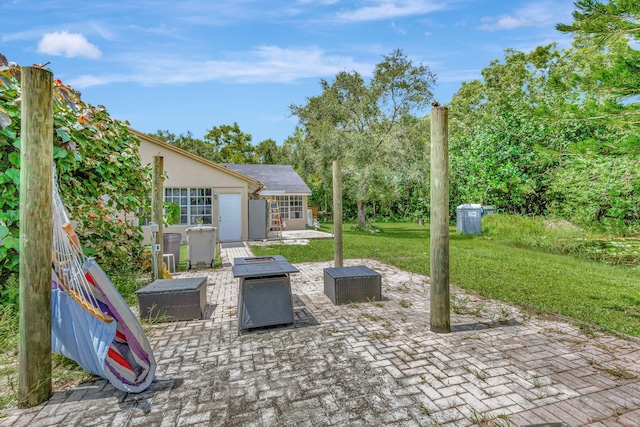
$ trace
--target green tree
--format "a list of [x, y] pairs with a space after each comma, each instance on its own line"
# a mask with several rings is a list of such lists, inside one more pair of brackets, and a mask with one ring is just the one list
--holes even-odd
[[613, 40], [630, 37], [640, 39], [640, 3], [635, 0], [612, 0], [606, 3], [595, 0], [579, 0], [574, 2], [576, 9], [573, 13], [574, 22], [570, 24], [557, 24], [556, 28], [560, 31], [568, 33], [579, 34], [591, 37], [600, 45], [606, 45]]
[[[575, 75], [577, 84], [575, 89], [579, 91], [592, 102], [584, 104], [590, 120], [596, 120], [635, 132], [640, 128], [640, 104], [637, 97], [640, 93], [640, 50], [631, 46], [630, 40], [640, 40], [640, 3], [635, 0], [613, 0], [607, 3], [591, 0], [580, 0], [575, 2], [576, 10], [573, 14], [574, 20], [573, 24], [557, 24], [557, 30], [575, 35], [574, 47], [577, 55], [582, 55], [583, 65]], [[620, 147], [624, 150], [640, 152], [640, 145], [629, 147]]]
[[234, 122], [234, 125], [223, 125], [214, 127], [207, 132], [204, 137], [205, 142], [212, 144], [214, 155], [214, 161], [220, 163], [244, 164], [249, 163], [256, 163], [255, 154], [255, 147], [251, 144], [252, 136], [241, 131], [238, 124]]
[[[559, 51], [552, 45], [540, 47], [529, 53], [507, 50], [504, 61], [494, 61], [482, 71], [483, 79], [463, 84], [450, 103], [451, 209], [458, 203], [476, 202], [493, 205], [506, 212], [541, 215], [552, 213], [591, 227], [598, 225], [624, 229], [637, 223], [638, 192], [640, 188], [637, 174], [630, 172], [639, 165], [624, 148], [637, 144], [638, 137], [611, 122], [595, 119], [611, 105], [602, 102], [602, 96], [590, 90], [582, 83], [583, 76], [590, 74], [589, 68], [603, 59], [588, 48], [575, 46], [568, 50]], [[611, 189], [615, 197], [606, 196], [603, 189]], [[609, 171], [605, 165], [616, 167]]]
[[314, 172], [324, 180], [329, 189], [331, 164], [334, 159], [341, 159], [343, 163], [343, 181], [346, 196], [357, 205], [358, 226], [364, 227], [366, 219], [366, 205], [380, 200], [395, 192], [400, 181], [398, 171], [415, 164], [415, 140], [409, 128], [415, 124], [415, 114], [425, 109], [432, 97], [431, 88], [435, 81], [435, 75], [424, 65], [415, 65], [399, 50], [395, 50], [376, 66], [371, 81], [367, 84], [358, 72], [340, 72], [332, 82], [321, 80], [322, 95], [308, 98], [305, 105], [291, 105], [291, 113], [298, 116], [304, 131], [304, 138], [300, 140], [307, 154], [313, 156]]
[[581, 96], [571, 90], [572, 82], [566, 78], [568, 70], [573, 71], [577, 65], [569, 52], [559, 51], [552, 45], [538, 47], [529, 54], [508, 49], [503, 62], [493, 61], [482, 72], [483, 80], [463, 84], [450, 103], [451, 131], [452, 204], [474, 202], [492, 204], [507, 212], [529, 214], [544, 214], [547, 210], [548, 199], [546, 193], [553, 171], [568, 161], [573, 154], [573, 147], [590, 138], [606, 140], [613, 134], [575, 111]]
[[269, 138], [259, 143], [255, 148], [255, 154], [256, 162], [262, 164], [289, 164], [289, 157], [287, 152], [285, 146], [278, 146], [275, 140]]
[[218, 157], [212, 144], [204, 141], [198, 138], [194, 138], [190, 130], [185, 134], [176, 135], [167, 130], [159, 130], [155, 133], [149, 135], [203, 158], [215, 162]]

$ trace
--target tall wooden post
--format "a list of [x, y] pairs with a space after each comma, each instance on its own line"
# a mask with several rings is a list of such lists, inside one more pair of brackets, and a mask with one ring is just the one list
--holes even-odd
[[437, 333], [447, 333], [451, 332], [450, 321], [450, 294], [449, 271], [449, 183], [448, 160], [448, 109], [444, 107], [436, 107], [431, 110], [431, 159], [430, 192], [431, 205], [430, 224], [430, 330]]
[[152, 210], [151, 221], [159, 226], [156, 240], [156, 244], [159, 245], [160, 249], [157, 253], [153, 252], [156, 248], [152, 248], [152, 256], [155, 256], [155, 271], [158, 279], [163, 279], [163, 273], [162, 267], [163, 259], [163, 178], [164, 169], [162, 156], [153, 156], [152, 175]]
[[19, 385], [18, 392], [19, 406], [25, 408], [40, 404], [50, 397], [52, 385], [51, 330], [51, 272], [53, 227], [52, 214], [53, 122], [53, 80], [51, 71], [35, 67], [21, 67], [22, 78], [20, 173], [20, 220], [19, 302], [20, 332], [19, 355]]
[[342, 219], [343, 215], [342, 210], [342, 186], [341, 165], [340, 160], [333, 160], [333, 210], [334, 232], [334, 251], [335, 267], [343, 267], [343, 252]]

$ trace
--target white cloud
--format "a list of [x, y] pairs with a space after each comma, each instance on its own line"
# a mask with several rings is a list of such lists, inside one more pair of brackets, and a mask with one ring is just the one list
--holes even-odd
[[79, 33], [70, 33], [66, 31], [59, 31], [61, 32], [46, 33], [42, 38], [38, 44], [38, 52], [40, 53], [58, 56], [74, 57], [79, 56], [94, 59], [101, 58], [102, 52], [96, 46], [87, 41], [85, 37]]
[[426, 14], [431, 12], [445, 9], [447, 6], [447, 2], [440, 1], [426, 0], [369, 0], [372, 5], [349, 11], [339, 12], [336, 16], [339, 20], [346, 21], [371, 21]]
[[484, 23], [478, 27], [481, 29], [489, 31], [502, 30], [507, 30], [524, 27], [544, 27], [557, 22], [566, 15], [570, 16], [570, 8], [565, 7], [554, 2], [538, 2], [529, 4], [515, 11], [511, 14], [504, 15], [497, 17], [484, 17], [480, 20]]
[[132, 70], [128, 73], [97, 75], [83, 75], [69, 82], [73, 86], [79, 89], [87, 87], [112, 83], [132, 82], [144, 85], [182, 84], [212, 81], [227, 81], [239, 83], [261, 83], [266, 82], [291, 83], [308, 78], [331, 77], [342, 71], [356, 71], [365, 76], [371, 75], [375, 64], [359, 62], [348, 56], [331, 55], [318, 47], [310, 47], [294, 49], [281, 48], [276, 46], [262, 46], [251, 51], [238, 53], [223, 60], [176, 59], [172, 56], [161, 55], [147, 56], [143, 54], [133, 54], [120, 60]]
[[397, 26], [396, 25], [394, 22], [391, 22], [391, 28], [396, 32], [400, 34], [405, 35], [407, 34], [407, 32], [404, 28]]

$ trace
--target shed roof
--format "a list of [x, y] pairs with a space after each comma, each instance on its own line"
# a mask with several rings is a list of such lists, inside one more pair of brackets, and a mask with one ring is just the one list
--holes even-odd
[[243, 175], [250, 177], [262, 183], [264, 188], [258, 193], [263, 196], [270, 195], [311, 195], [311, 191], [307, 185], [290, 165], [275, 165], [253, 164], [224, 164], [224, 166]]

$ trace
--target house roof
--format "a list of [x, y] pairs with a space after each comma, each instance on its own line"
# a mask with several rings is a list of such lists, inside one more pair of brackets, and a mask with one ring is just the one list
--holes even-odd
[[130, 132], [140, 139], [142, 139], [190, 158], [213, 168], [232, 175], [258, 187], [260, 189], [264, 187], [261, 182], [253, 177], [246, 175], [241, 172], [226, 167], [198, 156], [180, 148], [174, 146], [163, 141], [143, 133], [129, 127]]
[[263, 189], [258, 193], [263, 196], [272, 195], [310, 195], [313, 193], [293, 168], [289, 165], [240, 164], [223, 164], [227, 168], [252, 178], [263, 183]]

